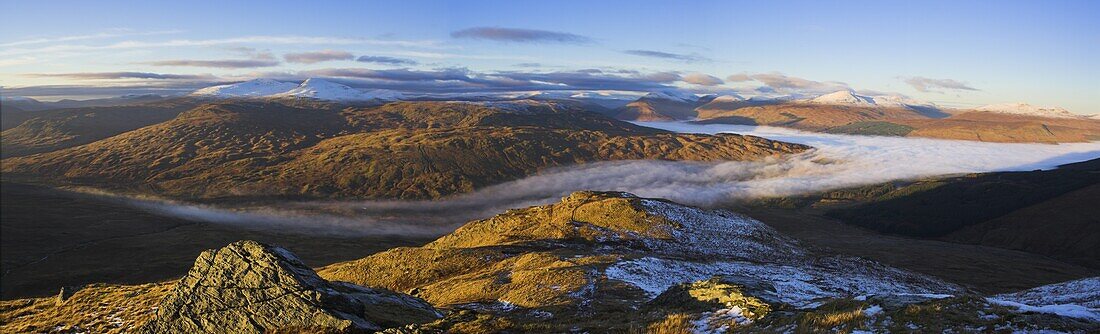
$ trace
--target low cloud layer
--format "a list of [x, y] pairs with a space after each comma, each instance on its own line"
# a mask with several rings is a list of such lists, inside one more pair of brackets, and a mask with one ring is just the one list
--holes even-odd
[[918, 91], [923, 92], [939, 92], [941, 93], [945, 91], [978, 91], [978, 89], [972, 87], [965, 83], [951, 79], [936, 79], [920, 77], [908, 77], [904, 81]]
[[181, 66], [196, 67], [219, 68], [250, 68], [269, 67], [276, 66], [280, 64], [277, 60], [263, 59], [230, 59], [226, 60], [167, 60], [150, 62], [149, 64], [155, 66]]
[[211, 75], [166, 74], [146, 72], [79, 72], [77, 73], [57, 73], [35, 74], [28, 74], [28, 76], [39, 77], [57, 77], [81, 80], [106, 80], [129, 79], [177, 80], [208, 80], [216, 78]]
[[725, 83], [721, 79], [713, 76], [702, 73], [691, 73], [683, 76], [683, 81], [687, 83], [698, 85], [707, 86], [715, 86], [720, 85]]
[[1009, 144], [910, 138], [856, 136], [809, 133], [790, 129], [728, 125], [698, 125], [670, 122], [639, 124], [683, 132], [703, 133], [734, 132], [811, 145], [816, 148], [807, 153], [755, 162], [726, 162], [714, 163], [659, 161], [628, 161], [593, 163], [544, 171], [534, 176], [485, 188], [439, 201], [391, 201], [293, 202], [267, 206], [232, 209], [148, 200], [134, 204], [156, 212], [190, 219], [262, 229], [274, 228], [312, 233], [327, 233], [349, 235], [384, 234], [439, 235], [450, 231], [466, 221], [488, 217], [508, 209], [555, 202], [561, 197], [578, 190], [605, 190], [626, 191], [645, 197], [665, 198], [690, 205], [715, 206], [750, 198], [795, 195], [895, 180], [964, 173], [999, 171], [1022, 171], [1053, 167], [1066, 163], [1100, 158], [1100, 143], [1042, 144]]
[[391, 65], [415, 65], [419, 63], [413, 59], [400, 58], [384, 56], [368, 56], [364, 55], [357, 58], [356, 62], [373, 63]]
[[291, 53], [284, 55], [284, 59], [288, 62], [293, 63], [297, 63], [310, 64], [328, 61], [349, 60], [354, 59], [354, 55], [350, 52], [335, 50], [321, 50], [323, 51], [318, 51], [295, 53]]
[[697, 54], [682, 54], [659, 51], [634, 49], [635, 50], [626, 50], [622, 53], [638, 56], [671, 60], [686, 62], [703, 62], [710, 61], [710, 59]]
[[475, 27], [452, 32], [451, 37], [456, 38], [481, 39], [504, 42], [537, 43], [555, 43], [582, 44], [593, 43], [592, 39], [588, 37], [570, 33], [541, 30], [513, 28], [491, 27]]

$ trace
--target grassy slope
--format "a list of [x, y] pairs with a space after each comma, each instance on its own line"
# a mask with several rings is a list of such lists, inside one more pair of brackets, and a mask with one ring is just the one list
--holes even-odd
[[674, 134], [636, 126], [561, 104], [491, 107], [466, 103], [406, 102], [383, 106], [336, 109], [330, 106], [306, 106], [267, 102], [230, 102], [205, 105], [186, 112], [173, 120], [75, 148], [4, 160], [3, 172], [8, 175], [59, 178], [63, 181], [182, 197], [291, 196], [298, 197], [436, 198], [526, 176], [545, 168], [587, 162], [632, 159], [692, 160], [696, 161], [749, 160], [804, 150], [804, 146], [735, 135]]

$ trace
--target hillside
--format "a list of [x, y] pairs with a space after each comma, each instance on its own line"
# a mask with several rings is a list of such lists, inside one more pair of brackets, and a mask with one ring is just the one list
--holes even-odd
[[732, 109], [720, 109], [716, 108], [708, 109], [699, 113], [699, 123], [716, 123], [781, 126], [813, 131], [823, 131], [859, 122], [894, 120], [927, 119], [928, 117], [913, 109], [897, 107], [878, 107], [870, 105], [838, 105], [814, 103], [790, 102], [740, 107]]
[[1032, 112], [1008, 112], [976, 110], [956, 110], [951, 114], [941, 111], [933, 106], [913, 105], [877, 98], [873, 99], [849, 94], [839, 96], [824, 96], [808, 101], [773, 101], [769, 103], [744, 101], [731, 101], [707, 104], [696, 109], [699, 123], [714, 124], [766, 125], [840, 134], [919, 137], [993, 142], [1037, 142], [1042, 143], [1079, 142], [1100, 140], [1100, 122], [1061, 112], [1057, 113], [1044, 109]]
[[1093, 205], [1100, 189], [1100, 177], [1097, 160], [1076, 166], [1047, 171], [990, 173], [924, 181], [896, 186], [887, 186], [866, 196], [853, 206], [833, 209], [827, 214], [845, 222], [887, 233], [926, 238], [937, 238], [957, 242], [979, 244], [1036, 253], [1095, 268], [1100, 268], [1100, 244], [1093, 236], [1100, 232], [1100, 210]]
[[684, 92], [655, 92], [644, 96], [612, 111], [614, 117], [621, 120], [644, 121], [690, 120], [696, 118], [697, 114], [695, 108], [710, 101], [714, 97], [705, 97], [701, 98]]
[[196, 198], [256, 196], [391, 198], [436, 198], [530, 175], [546, 168], [587, 162], [634, 159], [690, 160], [696, 161], [753, 160], [775, 155], [800, 152], [807, 147], [740, 135], [714, 135], [674, 134], [617, 121], [564, 104], [531, 101], [475, 103], [459, 102], [401, 102], [378, 106], [341, 106], [333, 104], [288, 101], [225, 101], [203, 105], [181, 114], [174, 119], [75, 148], [4, 160], [4, 176], [51, 179], [108, 188]]
[[[420, 248], [397, 248], [358, 260], [331, 265], [314, 272], [286, 249], [244, 240], [200, 254], [190, 272], [178, 281], [130, 286], [97, 284], [62, 290], [56, 298], [35, 298], [0, 302], [0, 330], [31, 331], [47, 328], [100, 332], [323, 333], [369, 332], [390, 328], [386, 333], [587, 332], [722, 332], [921, 331], [936, 332], [991, 328], [1088, 332], [1100, 329], [1100, 315], [1086, 307], [1099, 301], [1089, 290], [1095, 279], [1052, 285], [1012, 294], [983, 297], [937, 279], [865, 260], [810, 249], [755, 220], [729, 211], [701, 209], [615, 192], [576, 192], [553, 204], [509, 211], [488, 219], [470, 222], [454, 232]], [[105, 307], [106, 312], [85, 312], [94, 305]], [[1037, 300], [1034, 291], [1047, 291]]]
[[12, 123], [8, 123], [8, 117], [5, 110], [5, 124], [10, 125], [19, 119], [24, 119], [10, 128], [5, 127], [0, 136], [3, 145], [0, 157], [13, 157], [58, 150], [86, 144], [132, 130], [166, 121], [176, 117], [179, 113], [195, 106], [195, 102], [184, 99], [135, 105], [73, 108], [28, 112], [24, 115], [16, 115]]

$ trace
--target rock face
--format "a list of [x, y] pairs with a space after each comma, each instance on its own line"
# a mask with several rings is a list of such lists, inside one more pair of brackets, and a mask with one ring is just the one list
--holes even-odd
[[437, 319], [441, 315], [424, 301], [414, 297], [382, 290], [370, 289], [342, 282], [330, 282], [321, 278], [287, 250], [250, 241], [240, 241], [219, 249], [202, 252], [187, 275], [177, 283], [174, 289], [161, 303], [154, 318], [139, 329], [140, 333], [262, 333], [296, 328], [340, 332], [371, 331]]

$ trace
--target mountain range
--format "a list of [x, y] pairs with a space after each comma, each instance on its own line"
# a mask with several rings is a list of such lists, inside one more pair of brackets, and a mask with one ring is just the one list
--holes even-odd
[[[17, 144], [36, 139], [46, 142], [50, 152], [5, 158], [3, 168], [4, 177], [46, 180], [181, 197], [221, 197], [260, 196], [390, 198], [437, 198], [527, 176], [546, 168], [598, 161], [645, 159], [702, 161], [752, 160], [804, 151], [809, 147], [748, 136], [677, 134], [634, 125], [593, 113], [566, 102], [519, 101], [515, 102], [398, 102], [381, 105], [349, 106], [307, 99], [229, 100], [203, 103], [180, 112], [181, 103], [164, 110], [163, 121], [150, 119], [140, 128], [130, 131], [61, 122], [84, 129], [81, 137], [57, 130], [59, 138], [79, 138], [67, 141], [47, 140], [32, 120], [5, 132], [3, 138]], [[131, 111], [111, 108], [120, 115]]]

